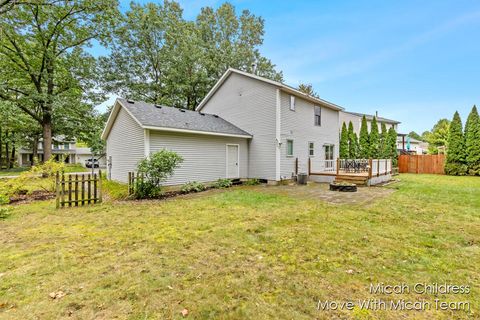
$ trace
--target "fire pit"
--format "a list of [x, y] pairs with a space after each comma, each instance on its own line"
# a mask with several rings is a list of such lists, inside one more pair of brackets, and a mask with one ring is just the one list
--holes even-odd
[[354, 184], [343, 182], [338, 183], [334, 182], [330, 183], [330, 189], [331, 191], [350, 192], [356, 192], [357, 190], [357, 186]]

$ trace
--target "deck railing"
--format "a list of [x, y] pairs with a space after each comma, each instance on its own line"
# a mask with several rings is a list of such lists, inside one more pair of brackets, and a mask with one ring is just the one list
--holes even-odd
[[[309, 175], [314, 175], [349, 174], [358, 174], [371, 177], [384, 175], [392, 173], [392, 164], [391, 159], [348, 159], [326, 160], [317, 160], [314, 158], [307, 158], [307, 171]], [[296, 173], [298, 174], [301, 161], [296, 158]]]

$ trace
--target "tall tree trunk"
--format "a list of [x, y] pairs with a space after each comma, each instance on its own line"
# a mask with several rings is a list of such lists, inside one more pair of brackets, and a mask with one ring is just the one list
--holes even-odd
[[43, 128], [43, 161], [47, 161], [51, 158], [52, 152], [52, 122], [51, 115], [48, 113], [44, 113], [42, 126]]
[[8, 131], [6, 131], [5, 136], [5, 166], [7, 170], [9, 167], [8, 154], [9, 156], [9, 146], [8, 135]]
[[35, 164], [36, 158], [38, 161], [38, 149], [39, 139], [36, 133], [33, 139], [32, 154], [32, 161], [31, 165], [35, 165], [36, 163]]

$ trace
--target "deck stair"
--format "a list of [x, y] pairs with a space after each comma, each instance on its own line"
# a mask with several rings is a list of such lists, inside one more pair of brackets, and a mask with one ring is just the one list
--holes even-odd
[[358, 186], [367, 186], [368, 176], [360, 175], [353, 175], [343, 174], [341, 175], [336, 175], [335, 180], [336, 183], [346, 182], [347, 183], [352, 183]]

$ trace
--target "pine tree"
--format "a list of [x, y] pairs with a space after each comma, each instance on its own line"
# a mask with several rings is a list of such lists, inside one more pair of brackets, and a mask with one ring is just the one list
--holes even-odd
[[341, 159], [345, 159], [348, 158], [349, 154], [349, 145], [347, 128], [345, 122], [344, 122], [342, 126], [340, 138], [340, 145], [339, 154]]
[[449, 134], [447, 144], [447, 154], [445, 166], [445, 173], [451, 175], [464, 175], [467, 170], [465, 163], [465, 140], [463, 132], [461, 119], [459, 113], [455, 112], [453, 119], [450, 125]]
[[369, 150], [370, 152], [369, 143], [369, 136], [366, 117], [364, 116], [363, 115], [361, 126], [359, 140], [359, 145], [358, 154], [360, 158], [364, 159], [369, 158]]
[[388, 132], [386, 128], [386, 124], [382, 122], [381, 127], [380, 141], [380, 145], [379, 158], [385, 159], [383, 158], [388, 158]]
[[354, 130], [352, 122], [350, 120], [348, 128], [349, 152], [349, 158], [352, 159], [356, 159], [358, 155], [358, 138]]
[[369, 157], [371, 158], [378, 159], [379, 157], [379, 151], [380, 139], [379, 134], [378, 125], [375, 115], [371, 123], [371, 127], [369, 139]]
[[394, 128], [392, 127], [388, 130], [387, 141], [387, 150], [386, 154], [387, 158], [393, 159], [392, 160], [392, 167], [396, 167], [398, 162], [397, 145], [396, 140], [397, 142], [397, 134]]
[[465, 139], [466, 161], [468, 168], [468, 173], [471, 175], [480, 175], [480, 119], [477, 110], [476, 106], [474, 105], [467, 119], [465, 127]]

